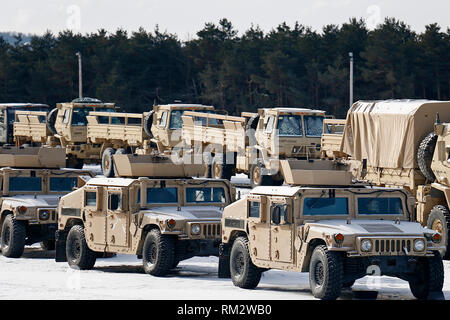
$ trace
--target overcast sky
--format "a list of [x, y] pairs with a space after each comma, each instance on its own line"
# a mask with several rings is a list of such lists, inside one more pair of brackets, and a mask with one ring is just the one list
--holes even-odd
[[252, 23], [259, 26], [265, 31], [269, 31], [284, 21], [291, 25], [297, 21], [316, 30], [320, 30], [326, 24], [341, 24], [351, 17], [364, 18], [371, 29], [388, 17], [394, 17], [403, 21], [417, 31], [423, 31], [425, 25], [436, 22], [445, 30], [450, 26], [450, 0], [250, 0], [120, 0], [16, 0], [12, 1], [0, 1], [0, 31], [13, 31], [25, 33], [41, 34], [48, 30], [54, 33], [67, 29], [83, 33], [94, 32], [101, 28], [113, 32], [119, 28], [134, 32], [141, 26], [150, 32], [157, 24], [161, 30], [177, 34], [181, 40], [186, 40], [195, 37], [195, 33], [201, 29], [206, 22], [215, 22], [224, 17], [231, 20], [236, 29], [242, 32], [248, 29]]

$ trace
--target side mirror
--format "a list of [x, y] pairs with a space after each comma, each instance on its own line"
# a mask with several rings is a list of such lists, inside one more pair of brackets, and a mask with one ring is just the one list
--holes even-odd
[[272, 215], [272, 223], [278, 225], [280, 224], [281, 220], [281, 212], [280, 207], [276, 206], [273, 208]]

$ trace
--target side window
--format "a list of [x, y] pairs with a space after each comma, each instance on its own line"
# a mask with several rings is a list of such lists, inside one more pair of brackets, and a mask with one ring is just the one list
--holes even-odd
[[64, 124], [68, 124], [70, 119], [70, 109], [66, 109], [64, 113], [63, 122]]
[[270, 116], [266, 125], [265, 129], [265, 133], [271, 133], [273, 128], [274, 120], [275, 119], [274, 116]]
[[122, 194], [116, 193], [111, 193], [109, 194], [108, 209], [114, 211], [114, 210], [123, 209], [122, 204]]
[[161, 117], [160, 122], [158, 126], [161, 127], [165, 127], [167, 123], [168, 112], [166, 111], [164, 112], [163, 112]]
[[289, 223], [287, 213], [288, 213], [287, 209], [287, 205], [276, 204], [272, 206], [271, 211], [271, 222], [276, 225]]
[[248, 217], [255, 218], [260, 218], [260, 202], [250, 201], [249, 204], [249, 208]]
[[94, 191], [86, 191], [85, 196], [85, 206], [87, 206], [96, 207], [97, 203], [97, 193]]

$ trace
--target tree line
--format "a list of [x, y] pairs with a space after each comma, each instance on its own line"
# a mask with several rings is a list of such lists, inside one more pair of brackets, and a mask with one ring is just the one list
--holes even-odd
[[36, 102], [54, 105], [58, 102], [67, 102], [78, 96], [78, 64], [75, 52], [81, 52], [83, 59], [83, 96], [94, 97], [106, 102], [114, 102], [127, 112], [140, 112], [149, 110], [153, 104], [175, 102], [211, 104], [232, 114], [238, 114], [242, 111], [253, 111], [260, 107], [291, 106], [321, 109], [340, 117], [345, 115], [349, 105], [349, 51], [354, 53], [354, 100], [423, 98], [427, 99], [450, 100], [450, 29], [443, 31], [438, 24], [427, 25], [422, 33], [415, 32], [405, 23], [393, 18], [387, 18], [373, 30], [368, 29], [363, 19], [353, 18], [341, 25], [327, 25], [319, 32], [296, 22], [293, 26], [283, 23], [265, 33], [257, 26], [252, 26], [240, 35], [229, 20], [223, 19], [216, 23], [208, 23], [190, 40], [182, 41], [174, 34], [160, 31], [157, 26], [151, 33], [142, 28], [130, 34], [119, 28], [114, 34], [103, 30], [84, 35], [67, 30], [54, 35], [50, 31], [41, 36], [32, 36], [30, 42], [24, 42], [19, 34], [13, 44], [0, 37], [0, 102]]

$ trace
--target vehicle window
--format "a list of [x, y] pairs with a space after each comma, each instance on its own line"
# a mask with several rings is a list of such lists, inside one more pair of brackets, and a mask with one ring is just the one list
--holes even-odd
[[182, 127], [182, 118], [181, 118], [184, 112], [183, 110], [172, 110], [171, 113], [170, 121], [169, 125], [169, 129], [181, 129]]
[[74, 126], [85, 126], [87, 125], [87, 121], [86, 116], [90, 113], [88, 112], [93, 111], [95, 110], [91, 107], [87, 107], [89, 108], [73, 108], [72, 116], [72, 120], [71, 124]]
[[177, 189], [176, 187], [172, 187], [164, 188], [157, 187], [155, 188], [147, 188], [147, 202], [148, 204], [169, 203], [178, 203], [178, 198]]
[[302, 130], [302, 125], [301, 116], [299, 115], [284, 115], [278, 117], [278, 135], [281, 136], [302, 136], [303, 134]]
[[66, 124], [70, 123], [69, 122], [70, 116], [70, 109], [66, 109], [64, 113], [63, 123]]
[[358, 197], [358, 214], [361, 215], [403, 215], [402, 202], [400, 198], [386, 198], [364, 197]]
[[186, 188], [186, 203], [225, 203], [226, 199], [224, 189], [220, 187], [197, 187], [193, 188]]
[[250, 202], [249, 203], [249, 209], [248, 216], [254, 218], [259, 218], [260, 216], [260, 202], [256, 202], [252, 201]]
[[139, 188], [136, 190], [137, 194], [137, 204], [141, 204], [141, 189]]
[[42, 190], [42, 178], [40, 177], [10, 177], [9, 180], [9, 191], [14, 192], [38, 192]]
[[[272, 215], [272, 219], [271, 220], [273, 224], [279, 224], [284, 221], [284, 222], [288, 222], [287, 211], [287, 205], [277, 204], [272, 206], [271, 211]], [[279, 216], [276, 215], [277, 212], [279, 212]]]
[[322, 135], [323, 129], [323, 123], [324, 117], [322, 116], [304, 116], [305, 128], [305, 130], [306, 136], [311, 137], [319, 137]]
[[271, 133], [273, 128], [274, 120], [275, 119], [274, 116], [269, 116], [269, 118], [266, 125], [265, 129], [265, 133]]
[[316, 198], [305, 198], [303, 204], [303, 215], [309, 215], [313, 216], [318, 215], [348, 215], [348, 198], [322, 198], [318, 197]]
[[111, 193], [109, 196], [109, 201], [108, 206], [109, 210], [114, 210], [123, 209], [122, 206], [122, 195], [119, 193]]
[[76, 188], [78, 184], [78, 180], [77, 177], [50, 177], [50, 187], [49, 187], [51, 192], [69, 192], [73, 190], [73, 188]]
[[168, 112], [166, 111], [164, 112], [163, 112], [161, 117], [160, 122], [158, 126], [161, 127], [165, 127], [167, 123]]
[[94, 208], [97, 204], [97, 192], [93, 191], [86, 191], [85, 196], [85, 205], [88, 206], [94, 206]]

